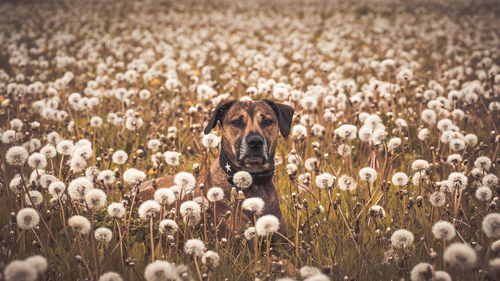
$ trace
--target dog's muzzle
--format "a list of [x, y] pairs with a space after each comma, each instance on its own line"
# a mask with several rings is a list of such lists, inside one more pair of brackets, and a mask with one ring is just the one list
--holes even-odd
[[257, 133], [249, 133], [243, 140], [240, 147], [239, 162], [245, 165], [249, 165], [262, 164], [268, 161], [268, 154], [267, 156], [268, 147], [267, 143], [265, 139], [261, 134]]

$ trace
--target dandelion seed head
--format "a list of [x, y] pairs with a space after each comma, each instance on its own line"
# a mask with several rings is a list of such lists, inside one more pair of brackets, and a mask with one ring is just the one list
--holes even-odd
[[476, 263], [477, 259], [477, 255], [473, 248], [467, 244], [459, 243], [453, 243], [446, 249], [443, 256], [444, 260], [453, 270], [457, 270], [461, 271], [470, 270], [473, 268]]
[[40, 176], [40, 186], [45, 189], [47, 189], [50, 184], [55, 181], [58, 181], [58, 179], [54, 176], [50, 174], [44, 174]]
[[31, 208], [24, 208], [20, 210], [19, 210], [16, 216], [16, 221], [19, 228], [27, 230], [35, 227], [39, 225], [40, 217], [38, 213], [35, 209]]
[[484, 176], [482, 180], [482, 184], [485, 186], [487, 186], [492, 188], [498, 184], [498, 177], [496, 175], [492, 174], [488, 174]]
[[233, 182], [238, 188], [245, 189], [251, 186], [253, 181], [252, 178], [251, 174], [245, 171], [239, 171], [233, 175]]
[[29, 166], [33, 169], [44, 169], [47, 165], [47, 161], [45, 156], [43, 155], [45, 154], [34, 152], [36, 153], [32, 153], [28, 158], [28, 166]]
[[329, 278], [325, 275], [321, 273], [317, 274], [316, 274], [309, 277], [303, 280], [306, 281], [328, 281], [331, 279]]
[[321, 272], [318, 268], [309, 266], [302, 266], [299, 271], [301, 276], [304, 278], [308, 278], [312, 276], [317, 274], [321, 274]]
[[187, 240], [184, 246], [184, 251], [186, 254], [200, 257], [201, 256], [205, 253], [205, 246], [203, 242], [199, 239], [190, 239], [188, 240]]
[[305, 161], [304, 165], [306, 169], [306, 170], [311, 171], [315, 171], [317, 169], [318, 165], [318, 159], [316, 158], [309, 158]]
[[438, 191], [436, 191], [430, 195], [429, 198], [429, 202], [430, 202], [432, 206], [439, 207], [443, 206], [446, 202], [446, 197], [444, 192]]
[[212, 133], [208, 133], [210, 134], [203, 135], [202, 138], [202, 145], [207, 148], [213, 148], [218, 147], [221, 139], [216, 135]]
[[153, 150], [151, 151], [156, 152], [160, 149], [161, 145], [161, 142], [157, 139], [152, 139], [148, 141], [147, 145], [148, 149]]
[[94, 188], [92, 181], [85, 177], [80, 177], [71, 181], [68, 186], [67, 190], [69, 195], [71, 199], [76, 200], [80, 200], [84, 199], [85, 194], [89, 191]]
[[108, 243], [111, 241], [112, 237], [112, 231], [109, 229], [105, 227], [99, 227], [101, 228], [97, 228], [94, 233], [95, 237], [96, 240], [100, 242]]
[[169, 235], [173, 235], [178, 229], [178, 225], [177, 224], [174, 220], [170, 219], [165, 219], [161, 221], [159, 225], [159, 229], [160, 233]]
[[364, 167], [366, 168], [362, 168], [359, 172], [360, 179], [367, 182], [375, 182], [375, 181], [377, 177], [377, 172], [375, 169], [368, 167]]
[[447, 272], [443, 271], [436, 271], [435, 274], [435, 281], [452, 281], [451, 277]]
[[384, 208], [378, 205], [374, 205], [370, 207], [369, 212], [370, 216], [371, 216], [375, 218], [384, 218], [386, 213], [385, 212]]
[[53, 182], [48, 186], [48, 190], [51, 195], [55, 198], [60, 198], [63, 194], [66, 189], [66, 184], [65, 186], [64, 182], [58, 180]]
[[89, 220], [85, 217], [79, 215], [75, 215], [71, 217], [70, 217], [68, 221], [68, 225], [76, 232], [80, 234], [84, 235], [88, 234], [91, 228], [91, 224]]
[[316, 178], [315, 182], [317, 187], [322, 188], [332, 188], [335, 181], [335, 177], [332, 175], [328, 173], [323, 173], [319, 175]]
[[430, 165], [429, 165], [428, 161], [420, 159], [412, 162], [411, 166], [412, 170], [416, 171], [420, 171], [429, 169]]
[[432, 228], [432, 232], [435, 238], [435, 239], [446, 240], [448, 241], [454, 238], [456, 234], [455, 227], [450, 223], [446, 221], [439, 221], [434, 224]]
[[256, 215], [260, 215], [262, 212], [264, 208], [265, 204], [264, 200], [263, 200], [259, 197], [250, 197], [252, 198], [248, 198], [243, 201], [241, 206], [242, 208], [243, 209], [256, 214]]
[[109, 170], [102, 170], [104, 171], [100, 171], [97, 176], [97, 180], [108, 186], [113, 185], [115, 182], [115, 174], [113, 171]]
[[481, 169], [485, 171], [488, 171], [491, 167], [492, 163], [491, 159], [485, 156], [480, 156], [482, 157], [479, 157], [475, 160], [474, 165], [477, 168]]
[[466, 176], [462, 173], [458, 172], [452, 172], [448, 177], [448, 181], [451, 183], [454, 188], [460, 190], [460, 191], [464, 190], [467, 186], [468, 180]]
[[122, 165], [126, 163], [128, 159], [128, 155], [125, 151], [121, 150], [117, 150], [119, 151], [114, 152], [112, 156], [112, 159], [113, 163], [120, 165]]
[[482, 229], [486, 236], [490, 238], [499, 238], [500, 236], [500, 213], [489, 213], [491, 214], [486, 215], [482, 221]]
[[132, 185], [136, 185], [144, 181], [146, 177], [146, 174], [143, 172], [134, 168], [128, 168], [123, 174], [123, 178], [124, 182], [129, 184]]
[[255, 227], [249, 227], [245, 230], [244, 235], [245, 239], [250, 240], [254, 238], [256, 233], [256, 231]]
[[42, 153], [46, 158], [50, 159], [54, 158], [57, 154], [57, 150], [56, 149], [53, 145], [49, 144], [48, 144], [41, 148], [40, 153]]
[[174, 179], [174, 183], [185, 191], [190, 191], [194, 189], [196, 183], [196, 179], [195, 178], [191, 173], [185, 172], [180, 172], [175, 175]]
[[16, 260], [11, 262], [6, 266], [4, 271], [3, 278], [7, 281], [35, 281], [38, 277], [36, 269], [30, 262]]
[[147, 281], [155, 281], [176, 280], [181, 280], [178, 274], [176, 269], [173, 265], [166, 261], [160, 260], [151, 263], [147, 265], [144, 272], [144, 276]]
[[46, 258], [40, 255], [35, 255], [26, 259], [25, 262], [29, 264], [33, 267], [34, 267], [38, 274], [41, 275], [45, 274], [45, 273], [47, 270], [48, 266], [48, 262]]
[[84, 170], [87, 165], [87, 163], [86, 159], [78, 155], [74, 155], [76, 156], [72, 157], [69, 163], [70, 169], [73, 173], [78, 173], [84, 171]]
[[357, 187], [357, 183], [354, 178], [351, 177], [346, 175], [342, 175], [338, 180], [338, 185], [340, 190], [347, 191], [354, 191]]
[[107, 197], [105, 192], [99, 189], [93, 188], [95, 189], [91, 189], [85, 193], [84, 197], [86, 203], [90, 208], [95, 209], [104, 207], [106, 203], [106, 197]]
[[164, 153], [164, 158], [166, 163], [171, 166], [176, 166], [180, 164], [180, 158], [181, 154], [177, 152], [173, 151], [168, 151]]
[[122, 277], [117, 273], [115, 272], [106, 272], [99, 277], [98, 281], [123, 281]]
[[141, 204], [138, 210], [139, 217], [142, 219], [148, 219], [154, 216], [158, 213], [160, 212], [161, 208], [160, 204], [157, 202], [153, 200], [147, 200]]
[[392, 177], [392, 183], [396, 186], [400, 186], [398, 187], [405, 186], [408, 182], [408, 176], [403, 172], [396, 172]]
[[257, 220], [255, 227], [257, 231], [257, 235], [262, 236], [267, 236], [272, 234], [278, 231], [280, 226], [280, 224], [279, 220], [276, 216], [272, 215], [264, 215]]
[[159, 203], [161, 204], [165, 204], [169, 205], [174, 203], [176, 199], [175, 195], [170, 188], [160, 188], [156, 190], [154, 194], [154, 200]]
[[209, 250], [204, 253], [202, 257], [202, 262], [203, 264], [208, 266], [213, 269], [214, 268], [215, 268], [219, 265], [220, 261], [220, 256], [216, 252]]
[[352, 151], [352, 149], [349, 145], [345, 144], [342, 144], [338, 146], [337, 150], [338, 154], [342, 156], [346, 156], [351, 155]]
[[405, 229], [401, 229], [394, 231], [394, 232], [391, 237], [391, 243], [393, 247], [398, 248], [405, 248], [413, 244], [414, 238], [414, 234], [409, 231]]
[[215, 202], [220, 201], [224, 198], [224, 194], [223, 190], [219, 187], [213, 187], [209, 189], [207, 193], [207, 199], [211, 202]]
[[28, 160], [29, 156], [27, 149], [21, 146], [11, 146], [7, 151], [5, 155], [5, 158], [8, 164], [14, 166], [19, 166], [17, 167], [23, 166], [26, 161]]
[[43, 201], [43, 196], [41, 192], [34, 190], [30, 190], [25, 196], [25, 200], [26, 204], [30, 206], [34, 205], [36, 206], [40, 205]]
[[480, 186], [482, 187], [477, 188], [475, 192], [475, 197], [479, 200], [485, 202], [490, 201], [492, 197], [492, 191], [490, 187], [484, 186]]
[[125, 208], [122, 203], [113, 203], [109, 204], [107, 209], [108, 213], [109, 216], [113, 218], [122, 218], [125, 213]]
[[56, 148], [57, 152], [62, 155], [70, 155], [72, 154], [74, 149], [74, 145], [72, 141], [68, 140], [61, 140], [61, 141], [57, 143]]
[[180, 207], [180, 212], [181, 216], [185, 217], [186, 216], [196, 214], [200, 214], [201, 212], [201, 208], [199, 204], [193, 201], [186, 201], [182, 203]]
[[432, 265], [428, 263], [423, 262], [414, 266], [410, 273], [410, 277], [411, 281], [432, 281], [434, 276], [433, 271], [433, 267]]

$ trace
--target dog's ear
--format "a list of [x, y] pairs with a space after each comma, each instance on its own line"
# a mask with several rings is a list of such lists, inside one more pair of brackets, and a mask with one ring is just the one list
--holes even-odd
[[284, 137], [288, 137], [290, 133], [292, 122], [294, 112], [293, 108], [289, 106], [284, 104], [276, 103], [275, 102], [270, 100], [264, 99], [263, 101], [269, 105], [274, 111], [278, 119], [278, 125], [281, 133]]
[[216, 126], [219, 120], [222, 125], [222, 121], [226, 113], [235, 102], [234, 100], [227, 100], [229, 101], [224, 101], [220, 102], [213, 113], [213, 114], [204, 130], [204, 134], [209, 134], [212, 129]]

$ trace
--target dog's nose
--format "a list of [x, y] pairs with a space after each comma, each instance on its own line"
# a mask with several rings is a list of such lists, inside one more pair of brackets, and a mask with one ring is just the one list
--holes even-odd
[[253, 150], [257, 150], [261, 149], [264, 143], [264, 138], [260, 135], [255, 134], [247, 137], [247, 143], [249, 147]]

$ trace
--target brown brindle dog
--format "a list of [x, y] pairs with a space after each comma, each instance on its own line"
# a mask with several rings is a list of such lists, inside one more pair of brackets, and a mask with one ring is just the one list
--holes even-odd
[[[273, 182], [274, 170], [274, 160], [279, 134], [285, 137], [289, 136], [294, 111], [291, 107], [265, 99], [261, 101], [225, 101], [220, 103], [215, 110], [203, 133], [208, 134], [220, 122], [222, 129], [222, 135], [220, 151], [218, 161], [214, 161], [208, 170], [201, 172], [197, 179], [197, 187], [196, 194], [200, 194], [199, 185], [203, 183], [204, 189], [200, 191], [205, 195], [209, 188], [217, 186], [223, 189], [225, 195], [222, 204], [229, 205], [232, 186], [232, 176], [239, 171], [248, 171], [252, 176], [253, 183], [251, 187], [243, 190], [246, 198], [259, 197], [266, 203], [262, 214], [272, 214], [280, 220], [280, 232], [285, 234], [285, 225], [279, 205], [278, 195]], [[155, 188], [153, 182], [149, 181], [142, 186], [138, 196], [143, 200], [153, 199]], [[166, 176], [155, 180], [157, 188], [174, 186], [174, 176]]]

